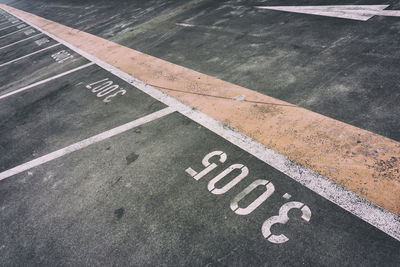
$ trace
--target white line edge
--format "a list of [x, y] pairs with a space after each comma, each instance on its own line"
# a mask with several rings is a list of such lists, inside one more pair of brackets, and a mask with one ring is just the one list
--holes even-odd
[[6, 34], [2, 36], [0, 36], [0, 40], [1, 39], [14, 34], [22, 31], [28, 29], [26, 28], [30, 28], [28, 27], [30, 26], [26, 27], [10, 33]]
[[90, 63], [85, 64], [75, 68], [59, 74], [40, 81], [34, 83], [19, 89], [15, 90], [3, 95], [0, 95], [0, 100], [10, 96], [16, 94], [34, 87], [38, 85], [43, 84], [52, 80], [56, 79], [74, 72], [85, 68], [95, 64], [94, 62], [90, 62]]
[[114, 136], [122, 133], [139, 126], [170, 114], [176, 111], [171, 107], [167, 107], [165, 108], [130, 122], [114, 128], [78, 142], [63, 148], [40, 157], [5, 171], [0, 173], [0, 181], [5, 179], [9, 177], [20, 173], [48, 162], [63, 156], [97, 143]]
[[43, 35], [43, 33], [39, 33], [37, 34], [26, 38], [15, 42], [4, 46], [2, 47], [0, 47], [0, 50], [3, 49], [7, 48], [14, 45], [25, 41], [31, 39], [40, 35]]
[[2, 67], [10, 64], [20, 60], [28, 57], [33, 55], [47, 50], [57, 46], [60, 45], [61, 45], [61, 43], [57, 43], [55, 44], [42, 49], [36, 51], [26, 55], [12, 60], [2, 64], [0, 64], [0, 67]]

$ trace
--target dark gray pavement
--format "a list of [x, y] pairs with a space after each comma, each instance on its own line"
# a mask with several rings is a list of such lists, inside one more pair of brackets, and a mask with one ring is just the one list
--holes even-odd
[[[178, 113], [174, 113], [0, 181], [0, 266], [271, 266], [398, 266], [400, 262], [400, 242], [337, 206], [200, 125]], [[0, 172], [11, 168], [92, 136], [162, 109], [166, 106], [95, 64], [88, 67], [7, 97], [0, 100]], [[197, 1], [194, 9], [187, 9], [194, 2], [162, 1], [150, 1], [139, 4], [124, 2], [112, 9], [107, 8], [112, 4], [57, 1], [52, 3], [20, 1], [2, 1], [73, 27], [79, 26], [99, 35], [111, 34], [124, 44], [127, 40], [118, 39], [120, 29], [110, 27], [116, 23], [108, 19], [90, 28], [92, 17], [111, 18], [116, 10], [140, 17], [130, 26], [135, 31], [143, 26], [153, 29], [151, 18], [165, 18], [155, 24], [167, 27], [171, 21], [192, 23], [196, 20], [211, 23], [214, 12], [223, 12], [218, 16], [221, 20], [225, 11], [240, 3]], [[87, 64], [87, 60], [60, 45], [0, 68], [0, 97], [28, 85]], [[223, 60], [212, 64], [199, 59], [201, 51], [218, 52], [223, 45], [244, 45], [241, 41], [208, 43], [215, 34], [213, 29], [197, 41], [193, 38], [191, 43], [202, 44], [198, 50], [183, 43], [197, 29], [175, 28], [179, 31], [158, 44], [142, 49], [181, 64], [189, 66], [196, 63], [198, 71], [211, 65], [217, 69], [224, 65]], [[257, 179], [269, 180], [276, 189], [270, 197], [249, 215], [237, 215], [230, 208], [232, 199]], [[275, 235], [284, 234], [290, 241], [275, 245], [264, 238], [261, 228], [267, 219], [278, 215], [280, 208], [292, 201], [301, 202], [311, 210], [311, 218], [308, 223], [297, 208], [288, 212], [289, 220], [286, 224], [274, 224], [270, 231]], [[242, 164], [249, 169], [249, 175], [226, 193], [217, 196], [206, 189], [211, 179], [233, 164]], [[199, 172], [203, 169], [202, 158], [212, 151], [224, 151], [228, 158], [223, 164], [214, 158], [210, 159], [219, 166], [197, 182], [185, 170], [190, 167]], [[105, 102], [106, 96], [98, 96], [95, 83], [105, 79], [126, 90], [125, 94], [118, 95], [109, 102]], [[35, 45], [36, 38], [13, 46], [12, 53], [1, 54], [2, 63], [30, 53]], [[266, 190], [259, 187], [239, 203], [241, 207], [247, 206]], [[52, 56], [61, 51], [67, 51], [74, 57], [60, 64]], [[247, 66], [235, 74], [244, 76], [243, 83], [262, 70], [248, 71]], [[206, 73], [227, 78], [233, 70], [216, 71], [210, 68]], [[215, 185], [219, 189], [240, 172], [236, 170]], [[194, 61], [178, 57], [179, 45], [186, 47], [180, 53], [192, 53]], [[230, 54], [227, 67], [245, 58]], [[184, 10], [175, 16], [163, 17], [165, 10]], [[219, 35], [221, 39], [236, 34], [234, 28], [228, 35], [223, 29]], [[81, 12], [87, 15], [86, 27], [79, 18]], [[243, 23], [237, 9], [235, 23]], [[139, 45], [145, 40], [132, 40], [131, 46]], [[190, 12], [197, 14], [193, 21], [187, 21]], [[272, 18], [260, 19], [256, 23], [262, 24]], [[122, 21], [127, 18], [122, 15], [113, 17]], [[278, 90], [272, 86], [264, 86], [273, 92]], [[290, 21], [293, 14], [282, 15]], [[337, 27], [348, 22], [334, 22]], [[287, 193], [291, 195], [290, 200], [282, 197]], [[262, 16], [261, 12], [254, 12], [254, 16]], [[170, 38], [176, 38], [175, 46]], [[161, 47], [165, 50], [161, 56]]]
[[[181, 115], [173, 114], [32, 170], [0, 182], [1, 229], [8, 229], [0, 232], [2, 260], [3, 265], [36, 266], [161, 266], [311, 266], [396, 266], [400, 261], [399, 242], [389, 237], [251, 156]], [[284, 233], [290, 240], [283, 244], [272, 244], [262, 237], [261, 227], [266, 219], [277, 214], [280, 207], [287, 201], [281, 196], [288, 192], [293, 195], [291, 200], [304, 202], [313, 211], [309, 224], [300, 218], [301, 212], [291, 211], [288, 224], [274, 226], [273, 231], [277, 234]], [[256, 179], [267, 179], [275, 185], [275, 191], [269, 199], [252, 213], [246, 216], [236, 215], [229, 207], [233, 197]], [[250, 175], [226, 194], [214, 195], [207, 190], [207, 183], [216, 175], [233, 163], [242, 163], [250, 169]], [[228, 156], [227, 161], [198, 182], [185, 173], [187, 166], [199, 171], [204, 168], [201, 163], [202, 157], [213, 150], [223, 150]], [[246, 206], [264, 190], [260, 190], [240, 204]], [[224, 186], [224, 181], [217, 186]]]

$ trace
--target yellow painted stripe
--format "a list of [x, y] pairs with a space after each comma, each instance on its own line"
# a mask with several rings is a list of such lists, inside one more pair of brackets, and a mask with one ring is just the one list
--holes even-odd
[[[165, 61], [92, 35], [1, 4], [6, 11], [21, 17], [48, 32], [137, 78], [160, 89], [166, 93], [224, 123], [276, 151], [347, 188], [395, 214], [400, 216], [400, 143], [390, 139], [321, 115], [262, 94]], [[232, 100], [239, 95], [246, 96], [244, 101]]]

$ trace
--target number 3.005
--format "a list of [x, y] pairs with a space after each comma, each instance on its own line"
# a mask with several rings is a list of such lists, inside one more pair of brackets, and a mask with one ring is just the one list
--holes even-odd
[[[249, 185], [241, 192], [236, 195], [232, 200], [230, 206], [232, 211], [239, 215], [248, 215], [256, 209], [274, 193], [275, 187], [272, 183], [264, 179], [257, 179]], [[293, 209], [300, 209], [302, 213], [302, 219], [308, 222], [311, 217], [311, 211], [308, 206], [300, 202], [292, 201], [282, 205], [277, 216], [272, 216], [265, 221], [262, 226], [262, 234], [269, 242], [278, 244], [287, 242], [289, 239], [283, 234], [277, 235], [273, 235], [270, 229], [275, 224], [285, 224], [289, 221], [288, 212]], [[209, 181], [208, 186], [208, 190], [213, 194], [224, 194], [244, 179], [249, 173], [249, 171], [247, 167], [241, 164], [233, 164]], [[210, 158], [216, 158], [220, 163], [224, 163], [227, 159], [226, 153], [222, 151], [215, 151], [208, 154], [203, 158], [202, 163], [205, 168], [202, 171], [198, 172], [189, 167], [185, 171], [196, 180], [199, 180], [212, 171], [218, 166], [216, 163], [210, 163]], [[259, 196], [250, 204], [246, 207], [242, 208], [239, 207], [239, 202], [259, 186], [265, 187], [265, 192]], [[232, 180], [220, 188], [216, 188], [216, 184], [234, 170], [240, 170], [239, 174], [235, 176]]]

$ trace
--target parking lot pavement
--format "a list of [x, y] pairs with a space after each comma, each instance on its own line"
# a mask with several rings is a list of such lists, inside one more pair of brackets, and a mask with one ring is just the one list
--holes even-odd
[[[178, 104], [162, 93], [152, 94], [140, 87], [135, 79], [112, 69], [106, 68], [101, 61], [93, 61], [35, 29], [36, 37], [28, 39], [22, 35], [17, 40], [13, 34], [5, 37], [13, 40], [2, 43], [6, 48], [0, 50], [0, 153], [0, 227], [0, 266], [99, 265], [147, 265], [268, 266], [331, 265], [396, 266], [400, 263], [398, 217], [375, 206], [364, 206], [375, 215], [382, 214], [394, 222], [391, 229], [372, 225], [298, 182], [278, 169], [266, 164], [253, 149], [247, 149], [254, 141], [241, 145], [229, 137], [239, 133], [182, 104]], [[5, 11], [0, 11], [0, 24], [18, 20]], [[352, 200], [354, 193], [341, 189]], [[293, 168], [304, 169], [292, 162]]]
[[[399, 242], [330, 202], [184, 116], [174, 113], [94, 145], [1, 181], [1, 224], [3, 229], [9, 229], [0, 233], [3, 246], [2, 261], [6, 265], [182, 265], [295, 265], [309, 264], [318, 265], [378, 265], [383, 262], [388, 266], [395, 266], [399, 261]], [[236, 214], [231, 208], [236, 196], [247, 187], [257, 181], [269, 181], [269, 191], [274, 193], [248, 215]], [[280, 209], [288, 203], [301, 203], [298, 207], [305, 205], [311, 210], [310, 216], [296, 208], [289, 212], [289, 220], [285, 225], [275, 221], [270, 230], [276, 235], [284, 234], [289, 240], [281, 244], [272, 243], [264, 237], [262, 228], [268, 219], [278, 215]], [[211, 157], [210, 162], [219, 164], [217, 168], [197, 181], [184, 171], [189, 167], [198, 172], [205, 168], [202, 163], [204, 156], [214, 151], [222, 151], [228, 156], [224, 163], [219, 162], [219, 156]], [[241, 164], [242, 169], [238, 168], [214, 185], [219, 190], [225, 188], [230, 180], [248, 168], [249, 174], [240, 182], [225, 193], [209, 190], [211, 181], [219, 174], [234, 164]], [[266, 187], [259, 186], [239, 203], [240, 208], [245, 208], [266, 191]], [[291, 194], [290, 199], [284, 198], [285, 194]]]

